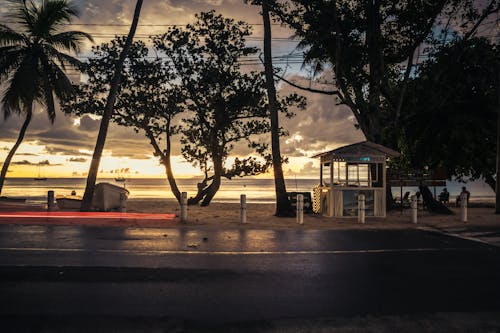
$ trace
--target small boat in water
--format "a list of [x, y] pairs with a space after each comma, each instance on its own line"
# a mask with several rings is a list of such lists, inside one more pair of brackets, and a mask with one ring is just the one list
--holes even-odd
[[120, 177], [116, 177], [115, 180], [117, 182], [125, 182], [126, 180], [126, 178], [119, 176]]
[[45, 177], [41, 176], [41, 165], [39, 161], [38, 170], [38, 176], [33, 178], [36, 181], [46, 181], [47, 179], [47, 177]]

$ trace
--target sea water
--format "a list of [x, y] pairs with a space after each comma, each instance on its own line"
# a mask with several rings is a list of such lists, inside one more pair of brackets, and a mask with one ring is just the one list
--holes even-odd
[[[76, 191], [77, 195], [83, 195], [86, 182], [86, 178], [50, 178], [42, 181], [38, 181], [31, 178], [9, 178], [5, 181], [1, 196], [25, 198], [31, 201], [45, 201], [49, 190], [55, 191], [55, 195], [70, 195], [72, 191]], [[273, 203], [275, 199], [274, 179], [238, 178], [231, 180], [223, 179], [221, 186], [213, 201], [218, 202], [239, 202], [241, 194], [247, 194], [247, 202], [260, 203]], [[96, 183], [105, 182], [127, 188], [130, 192], [129, 198], [134, 199], [163, 198], [174, 198], [166, 179], [156, 178], [134, 178], [128, 179], [124, 182], [118, 182], [112, 179], [98, 179]], [[495, 194], [489, 186], [481, 181], [469, 182], [465, 184], [455, 181], [448, 181], [447, 186], [451, 202], [460, 192], [463, 185], [471, 192], [471, 201], [494, 202]], [[287, 192], [310, 192], [319, 183], [319, 179], [292, 179], [286, 179]], [[188, 192], [188, 196], [195, 196], [199, 179], [189, 178], [191, 179], [177, 179], [178, 190]], [[413, 194], [419, 189], [415, 187], [403, 187], [403, 194], [408, 191]], [[400, 197], [400, 187], [392, 187], [394, 197]], [[435, 187], [436, 195], [440, 193], [443, 187]], [[434, 192], [434, 188], [430, 186], [431, 192]]]

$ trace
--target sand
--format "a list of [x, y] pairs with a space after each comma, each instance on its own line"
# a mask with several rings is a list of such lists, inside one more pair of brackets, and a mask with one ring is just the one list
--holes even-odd
[[[174, 199], [129, 199], [127, 203], [127, 212], [133, 213], [175, 214], [176, 217], [163, 220], [157, 219], [131, 218], [120, 219], [92, 218], [59, 219], [53, 218], [22, 218], [0, 217], [0, 224], [45, 225], [77, 225], [100, 226], [137, 227], [174, 227], [183, 226], [197, 228], [248, 228], [271, 229], [295, 229], [299, 230], [310, 229], [401, 229], [429, 227], [435, 229], [446, 229], [458, 227], [489, 227], [500, 228], [500, 215], [495, 215], [493, 208], [480, 208], [468, 208], [468, 223], [460, 222], [460, 212], [458, 208], [450, 207], [455, 215], [446, 215], [432, 214], [424, 210], [419, 210], [418, 224], [410, 224], [410, 210], [388, 212], [387, 218], [379, 218], [367, 217], [365, 225], [358, 223], [356, 218], [332, 218], [314, 214], [304, 214], [304, 225], [298, 225], [295, 218], [279, 218], [274, 216], [275, 204], [247, 203], [247, 224], [240, 224], [240, 208], [238, 203], [212, 203], [209, 207], [188, 206], [188, 220], [182, 224], [179, 218], [180, 207]], [[0, 203], [0, 212], [41, 211], [46, 209], [42, 206], [36, 206]]]
[[[220, 203], [214, 202], [207, 207], [193, 206], [188, 206], [188, 219], [185, 225], [194, 226], [211, 226], [216, 227], [220, 226], [231, 227], [285, 229], [341, 229], [364, 228], [387, 228], [392, 229], [403, 228], [415, 228], [425, 226], [439, 226], [448, 227], [465, 225], [460, 220], [460, 208], [450, 207], [455, 215], [444, 215], [432, 214], [424, 210], [419, 210], [418, 224], [410, 224], [410, 210], [406, 209], [402, 212], [398, 210], [390, 212], [386, 218], [379, 218], [367, 217], [365, 225], [358, 223], [356, 218], [333, 218], [312, 214], [304, 214], [304, 225], [298, 225], [295, 218], [279, 218], [274, 216], [275, 204], [269, 204], [247, 203], [247, 224], [243, 225], [239, 223], [240, 208], [238, 203]], [[130, 199], [127, 205], [128, 212], [169, 213], [180, 214], [180, 208], [175, 200], [161, 199]], [[494, 214], [494, 208], [468, 208], [468, 225], [494, 225], [500, 227], [500, 216]], [[178, 223], [179, 218], [175, 218]]]

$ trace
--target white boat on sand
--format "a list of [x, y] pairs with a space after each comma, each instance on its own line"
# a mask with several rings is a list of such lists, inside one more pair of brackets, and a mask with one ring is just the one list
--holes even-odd
[[118, 186], [108, 183], [98, 183], [95, 188], [92, 202], [92, 206], [97, 210], [101, 211], [120, 210], [122, 200], [126, 200], [129, 195], [129, 191], [123, 187]]
[[57, 196], [56, 198], [57, 206], [62, 210], [79, 210], [81, 206], [82, 197], [80, 196], [74, 195], [71, 195], [67, 196]]
[[[129, 195], [129, 191], [125, 188], [108, 183], [98, 183], [95, 187], [92, 203], [93, 210], [102, 211], [120, 210], [122, 201], [127, 199]], [[79, 210], [81, 206], [82, 196], [72, 195], [60, 196], [56, 197], [58, 207], [63, 210]]]

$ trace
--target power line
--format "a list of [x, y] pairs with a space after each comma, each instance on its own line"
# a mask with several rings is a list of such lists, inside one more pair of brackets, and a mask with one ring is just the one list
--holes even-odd
[[[130, 24], [108, 23], [109, 24], [95, 23], [67, 23], [61, 25], [66, 26], [94, 26], [115, 27], [130, 27]], [[185, 27], [188, 25], [192, 25], [192, 23], [188, 24], [138, 24], [138, 27]], [[253, 26], [263, 26], [263, 23], [245, 23], [246, 25]], [[20, 22], [10, 21], [3, 21], [6, 23], [14, 24], [18, 24]], [[275, 23], [270, 24], [273, 26], [281, 26], [281, 24]]]
[[[106, 39], [118, 37], [124, 37], [128, 35], [124, 34], [102, 33], [92, 33], [91, 36], [95, 39]], [[274, 37], [273, 36], [272, 41], [279, 42], [297, 43], [300, 41], [284, 37]], [[245, 38], [246, 41], [263, 41], [263, 37], [257, 36], [250, 36]], [[148, 38], [152, 36], [154, 36], [154, 34], [137, 34], [133, 37], [138, 38]]]

